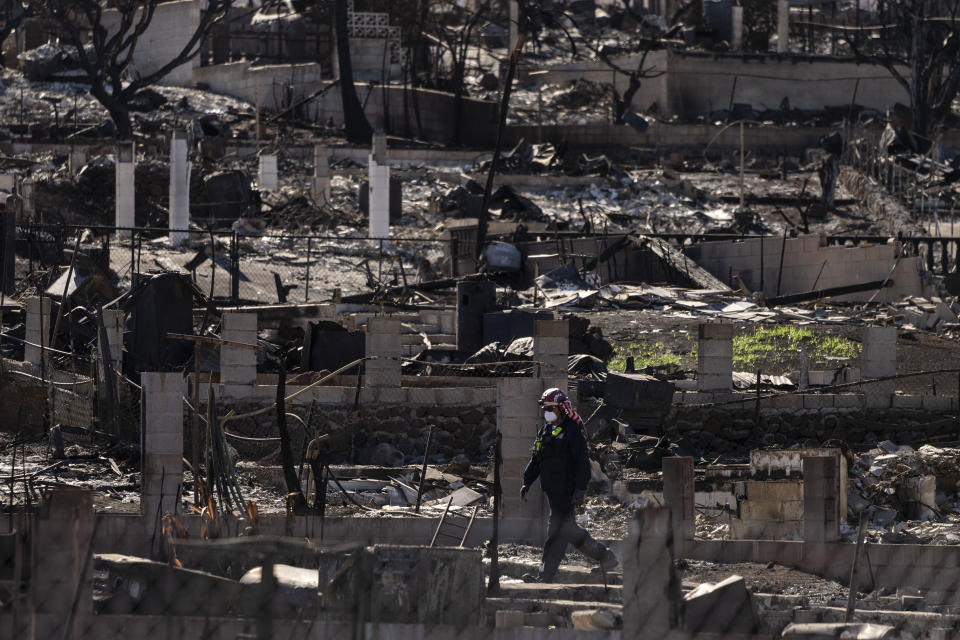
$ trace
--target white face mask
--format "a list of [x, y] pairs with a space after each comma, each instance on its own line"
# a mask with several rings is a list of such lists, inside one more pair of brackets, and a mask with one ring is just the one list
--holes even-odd
[[553, 423], [558, 417], [556, 413], [549, 411], [544, 411], [544, 418], [547, 423]]

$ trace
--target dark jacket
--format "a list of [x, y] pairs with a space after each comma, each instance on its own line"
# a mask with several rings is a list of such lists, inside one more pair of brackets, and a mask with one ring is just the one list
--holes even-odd
[[[567, 417], [557, 426], [547, 424], [539, 431], [537, 441], [540, 446], [536, 446], [523, 474], [523, 485], [530, 486], [539, 477], [544, 491], [549, 494], [571, 494], [576, 490], [586, 490], [591, 474], [590, 463], [585, 436], [582, 426], [577, 422]], [[553, 435], [559, 426], [560, 431], [557, 435]]]

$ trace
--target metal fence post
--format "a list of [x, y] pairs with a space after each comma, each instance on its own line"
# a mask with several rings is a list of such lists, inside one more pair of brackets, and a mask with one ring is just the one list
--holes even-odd
[[306, 270], [304, 298], [305, 302], [309, 300], [310, 278], [310, 272], [311, 250], [312, 246], [311, 237], [307, 236], [307, 251]]
[[231, 248], [231, 298], [234, 305], [239, 305], [239, 288], [240, 280], [239, 239], [238, 234], [235, 230], [232, 235]]

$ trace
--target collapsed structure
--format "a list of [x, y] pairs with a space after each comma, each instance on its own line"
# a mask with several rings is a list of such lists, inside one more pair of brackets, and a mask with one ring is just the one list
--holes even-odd
[[[884, 16], [850, 8], [834, 15], [782, 1], [768, 11], [716, 2], [685, 18], [672, 3], [559, 3], [441, 3], [406, 14], [382, 2], [224, 6], [214, 20], [206, 2], [145, 3], [152, 13], [123, 69], [129, 87], [190, 49], [156, 84], [126, 97], [127, 121], [92, 97], [95, 80], [56, 16], [24, 5], [5, 18], [2, 122], [0, 267], [0, 498], [0, 627], [3, 637], [386, 637], [773, 637], [942, 638], [956, 634], [960, 377], [954, 356], [960, 320], [953, 115], [932, 139], [889, 64], [830, 34], [854, 18], [885, 38]], [[592, 483], [577, 522], [614, 550], [622, 566], [604, 573], [572, 553], [552, 584], [526, 582], [546, 533], [547, 501], [539, 490], [520, 498], [521, 476], [543, 417], [536, 399], [555, 386], [575, 400], [589, 442]], [[132, 14], [97, 4], [101, 22], [76, 31], [116, 35]], [[359, 113], [374, 133], [357, 145], [349, 120]], [[351, 90], [363, 99], [353, 111], [343, 97]]]

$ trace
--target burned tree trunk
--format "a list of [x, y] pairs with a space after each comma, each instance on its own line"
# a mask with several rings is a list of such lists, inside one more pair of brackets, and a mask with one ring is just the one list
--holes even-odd
[[367, 120], [357, 94], [354, 82], [351, 62], [347, 18], [347, 0], [334, 0], [334, 22], [339, 74], [346, 135], [347, 140], [351, 143], [369, 145], [372, 140], [372, 129]]

